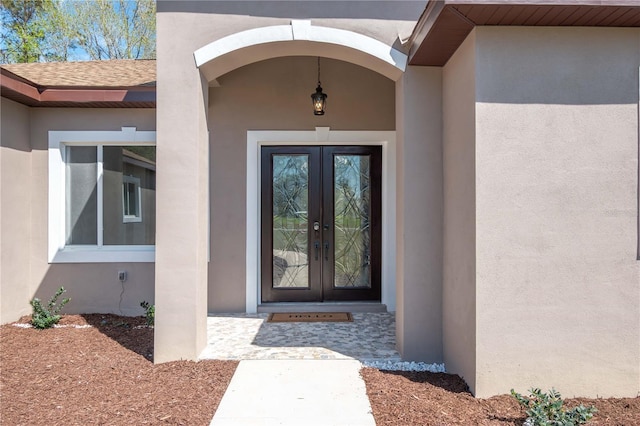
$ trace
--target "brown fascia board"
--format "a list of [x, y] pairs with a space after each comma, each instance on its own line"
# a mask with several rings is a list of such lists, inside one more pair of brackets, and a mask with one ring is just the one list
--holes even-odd
[[[425, 25], [421, 27], [420, 31], [411, 39], [411, 46], [409, 52], [409, 65], [437, 66], [443, 66], [458, 48], [473, 29], [475, 24], [451, 8], [445, 8], [444, 6], [438, 9], [434, 7], [434, 14], [431, 19], [427, 18]], [[416, 56], [419, 62], [413, 61]], [[438, 5], [445, 2], [437, 1]], [[425, 56], [424, 52], [429, 52]]]
[[427, 36], [432, 30], [445, 5], [445, 1], [429, 1], [425, 9], [418, 20], [414, 29], [409, 39], [409, 59], [413, 56], [416, 50], [420, 47]]
[[40, 93], [37, 86], [32, 82], [16, 75], [7, 70], [0, 68], [0, 85], [4, 94], [5, 89], [10, 91], [22, 94], [24, 96], [34, 99], [39, 99]]
[[29, 106], [46, 106], [50, 103], [67, 103], [78, 104], [105, 103], [122, 104], [122, 107], [130, 107], [129, 103], [136, 102], [151, 103], [156, 104], [156, 92], [155, 87], [151, 86], [120, 87], [116, 88], [112, 87], [107, 88], [93, 87], [76, 87], [72, 88], [64, 87], [51, 88], [39, 86], [4, 69], [0, 69], [1, 75], [1, 92], [3, 96]]
[[482, 5], [535, 6], [620, 6], [639, 6], [639, 0], [434, 0], [439, 3], [443, 3], [447, 5]]
[[444, 66], [476, 24], [457, 10], [454, 6], [495, 6], [499, 7], [528, 6], [550, 6], [554, 7], [571, 6], [611, 7], [640, 8], [640, 0], [429, 0], [424, 12], [419, 19], [409, 40], [409, 65], [436, 66]]

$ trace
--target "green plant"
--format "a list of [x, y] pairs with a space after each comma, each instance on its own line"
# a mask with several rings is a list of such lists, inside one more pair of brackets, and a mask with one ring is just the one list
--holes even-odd
[[511, 389], [511, 394], [526, 411], [527, 418], [523, 426], [574, 426], [583, 424], [589, 421], [597, 410], [594, 406], [586, 407], [582, 404], [570, 410], [566, 410], [563, 406], [563, 401], [559, 392], [552, 388], [547, 395], [537, 388], [532, 388], [530, 391], [530, 396], [526, 397], [518, 393]]
[[61, 317], [59, 313], [63, 306], [71, 300], [70, 298], [64, 298], [58, 305], [57, 302], [58, 298], [66, 291], [64, 287], [60, 287], [48, 303], [46, 307], [42, 306], [40, 299], [36, 298], [32, 299], [30, 303], [33, 309], [31, 324], [38, 329], [44, 329], [52, 327], [54, 324], [58, 323]]
[[144, 301], [140, 303], [140, 305], [145, 310], [146, 324], [150, 326], [154, 325], [155, 313], [155, 305], [152, 305], [145, 301]]

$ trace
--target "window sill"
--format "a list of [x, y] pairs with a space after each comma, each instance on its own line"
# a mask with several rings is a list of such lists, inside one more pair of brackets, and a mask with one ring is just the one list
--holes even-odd
[[127, 216], [123, 217], [123, 223], [140, 223], [142, 222], [142, 218], [141, 217], [131, 216]]
[[58, 250], [53, 256], [49, 263], [151, 263], [155, 262], [155, 246], [105, 246], [101, 247], [89, 246], [68, 246]]

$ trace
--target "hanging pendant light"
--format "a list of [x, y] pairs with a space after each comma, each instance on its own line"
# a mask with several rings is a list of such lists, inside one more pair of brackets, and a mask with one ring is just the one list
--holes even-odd
[[328, 96], [327, 94], [323, 93], [320, 80], [320, 59], [318, 56], [318, 85], [316, 89], [315, 93], [311, 94], [313, 105], [314, 111], [314, 115], [324, 115], [325, 113], [326, 100]]

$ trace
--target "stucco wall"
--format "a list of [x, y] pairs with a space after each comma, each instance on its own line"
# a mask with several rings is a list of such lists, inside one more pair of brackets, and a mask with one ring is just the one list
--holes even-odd
[[[64, 312], [71, 313], [110, 312], [128, 315], [139, 315], [143, 312], [138, 303], [143, 300], [153, 302], [154, 268], [153, 263], [58, 264], [49, 264], [47, 259], [48, 213], [48, 130], [120, 130], [122, 126], [136, 127], [140, 130], [155, 130], [155, 110], [144, 110], [39, 108], [28, 109], [3, 99], [2, 124], [2, 200], [2, 220], [11, 220], [11, 227], [3, 227], [2, 240], [2, 289], [3, 295], [2, 322], [15, 320], [20, 315], [31, 311], [28, 302], [34, 296], [48, 301], [58, 287], [64, 286], [72, 300], [65, 308]], [[5, 190], [7, 184], [17, 182], [11, 175], [23, 177], [17, 193]], [[117, 278], [117, 271], [127, 271], [128, 275], [120, 303], [121, 285]], [[21, 142], [13, 149], [5, 150], [4, 145], [12, 140]], [[11, 206], [30, 206], [31, 210], [26, 213], [13, 209]], [[5, 291], [20, 288], [19, 294], [11, 293], [12, 299], [5, 299]], [[11, 132], [20, 136], [16, 138], [8, 137]], [[6, 262], [4, 256], [13, 258]], [[4, 173], [9, 173], [8, 180]], [[31, 121], [25, 122], [27, 116]], [[30, 123], [30, 134], [27, 128]]]
[[396, 347], [404, 359], [439, 363], [443, 361], [442, 342], [442, 228], [443, 223], [442, 148], [442, 69], [437, 67], [409, 67], [396, 86], [397, 124], [397, 185], [396, 284], [397, 300], [396, 323]]
[[30, 114], [28, 108], [12, 101], [2, 98], [0, 108], [1, 117], [0, 154], [0, 324], [12, 321], [31, 311], [28, 302], [30, 295], [30, 251], [31, 229], [29, 220], [31, 212], [30, 199], [31, 194], [30, 187], [31, 152], [30, 141]]
[[395, 129], [394, 82], [364, 68], [335, 60], [321, 58], [321, 74], [323, 89], [328, 95], [326, 116], [313, 116], [310, 96], [317, 82], [317, 59], [308, 57], [287, 57], [264, 61], [243, 67], [226, 75], [219, 79], [220, 87], [210, 89], [209, 119], [211, 124], [210, 153], [211, 169], [211, 258], [209, 266], [209, 286], [208, 301], [209, 311], [216, 312], [245, 311], [246, 164], [247, 130], [314, 130], [316, 126], [329, 127], [333, 130], [391, 130]]
[[443, 269], [443, 340], [445, 364], [449, 372], [458, 374], [466, 380], [473, 393], [475, 389], [476, 367], [476, 254], [475, 249], [476, 205], [475, 201], [476, 175], [475, 171], [476, 123], [476, 82], [475, 77], [476, 39], [474, 30], [467, 38], [443, 69], [443, 106], [444, 220]]
[[553, 386], [565, 395], [635, 396], [640, 388], [640, 264], [637, 251], [638, 223], [638, 70], [640, 63], [640, 29], [568, 28], [483, 28], [476, 29], [476, 164], [477, 396], [505, 393], [512, 387], [522, 391], [531, 386], [546, 388]]
[[[159, 15], [173, 19], [175, 23], [187, 23], [191, 25], [186, 27], [176, 25], [173, 29], [179, 31], [188, 31], [196, 37], [195, 44], [203, 35], [208, 42], [245, 30], [264, 26], [289, 24], [291, 19], [312, 19], [312, 24], [354, 31], [379, 40], [389, 45], [393, 44], [398, 36], [404, 39], [410, 36], [416, 21], [425, 7], [425, 0], [349, 1], [306, 1], [302, 2], [280, 1], [186, 1], [159, 1], [157, 8]], [[216, 20], [216, 25], [208, 25], [212, 20]]]

